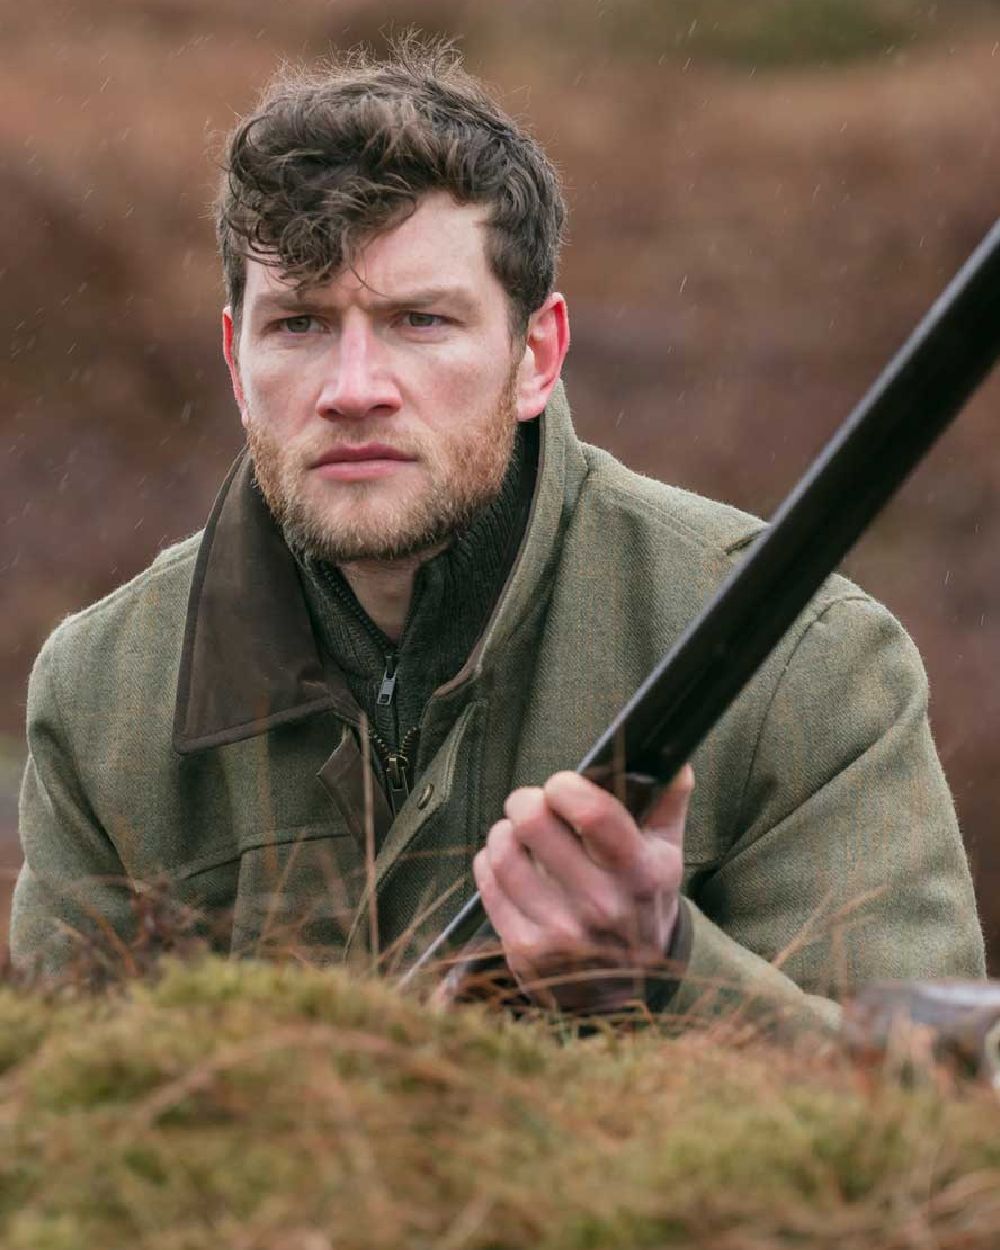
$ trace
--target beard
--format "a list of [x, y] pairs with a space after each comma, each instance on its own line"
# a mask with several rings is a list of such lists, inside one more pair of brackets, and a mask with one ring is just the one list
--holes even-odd
[[[367, 560], [388, 561], [404, 559], [443, 545], [470, 525], [478, 513], [498, 497], [509, 464], [516, 435], [516, 372], [513, 368], [494, 407], [476, 421], [456, 420], [453, 427], [433, 433], [397, 431], [398, 418], [356, 426], [345, 421], [339, 430], [333, 422], [307, 445], [288, 446], [249, 411], [247, 438], [257, 485], [290, 546], [305, 556], [335, 565]], [[415, 466], [375, 481], [345, 482], [323, 480], [308, 468], [334, 444], [360, 446], [370, 442], [383, 442], [414, 458]]]

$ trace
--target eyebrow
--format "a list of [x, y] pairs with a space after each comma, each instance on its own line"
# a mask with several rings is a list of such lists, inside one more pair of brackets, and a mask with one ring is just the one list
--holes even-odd
[[[475, 308], [475, 299], [465, 288], [457, 286], [438, 286], [397, 293], [391, 296], [383, 296], [377, 293], [369, 302], [371, 307], [378, 311], [391, 311], [403, 309], [421, 309], [444, 303], [469, 313]], [[276, 311], [317, 313], [330, 311], [330, 305], [306, 292], [300, 295], [293, 291], [286, 294], [271, 293], [262, 295], [255, 305], [254, 312], [266, 314]]]

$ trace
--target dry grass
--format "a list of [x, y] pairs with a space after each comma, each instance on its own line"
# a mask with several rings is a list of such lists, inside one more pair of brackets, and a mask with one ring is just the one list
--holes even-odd
[[372, 1250], [376, 1247], [701, 1247], [758, 1250], [777, 1246], [962, 1250], [996, 1245], [1000, 1226], [1000, 1108], [986, 1091], [949, 1089], [943, 1078], [908, 1088], [855, 1071], [845, 1062], [695, 1033], [671, 1039], [652, 1031], [577, 1039], [539, 1023], [516, 1023], [473, 1008], [438, 1015], [379, 981], [360, 981], [340, 971], [210, 960], [163, 964], [160, 977], [99, 997], [0, 989], [0, 1241], [9, 1250], [220, 1250]]

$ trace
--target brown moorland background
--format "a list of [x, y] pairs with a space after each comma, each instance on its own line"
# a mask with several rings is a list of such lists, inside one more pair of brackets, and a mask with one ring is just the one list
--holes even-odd
[[[0, 0], [0, 344], [6, 349], [0, 380], [0, 865], [10, 878], [17, 864], [14, 812], [27, 671], [42, 638], [60, 618], [137, 572], [159, 548], [199, 527], [240, 437], [217, 344], [220, 292], [209, 215], [219, 138], [283, 58], [310, 59], [406, 22], [461, 37], [469, 63], [540, 136], [566, 175], [573, 221], [561, 282], [570, 302], [575, 340], [566, 377], [579, 431], [638, 469], [766, 516], [997, 215], [1000, 198], [1000, 5], [994, 0], [688, 0], [509, 0], [493, 3], [299, 0], [282, 8], [259, 0], [46, 0], [31, 6]], [[922, 649], [932, 682], [932, 720], [973, 862], [994, 971], [1000, 972], [1000, 677], [1000, 577], [1000, 458], [993, 454], [1000, 381], [992, 380], [852, 556], [847, 570], [902, 618]]]

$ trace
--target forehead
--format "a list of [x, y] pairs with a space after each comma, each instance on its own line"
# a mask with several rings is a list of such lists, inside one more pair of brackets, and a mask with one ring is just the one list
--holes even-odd
[[[391, 297], [398, 292], [445, 286], [461, 288], [483, 300], [503, 298], [504, 292], [489, 265], [486, 252], [488, 209], [482, 205], [461, 205], [445, 193], [434, 193], [423, 198], [414, 212], [399, 225], [371, 239], [361, 249], [353, 271], [343, 270], [319, 290], [334, 300], [364, 303], [366, 298]], [[284, 293], [295, 287], [295, 282], [283, 278], [275, 267], [250, 258], [246, 263], [245, 301], [250, 305], [264, 296]]]

